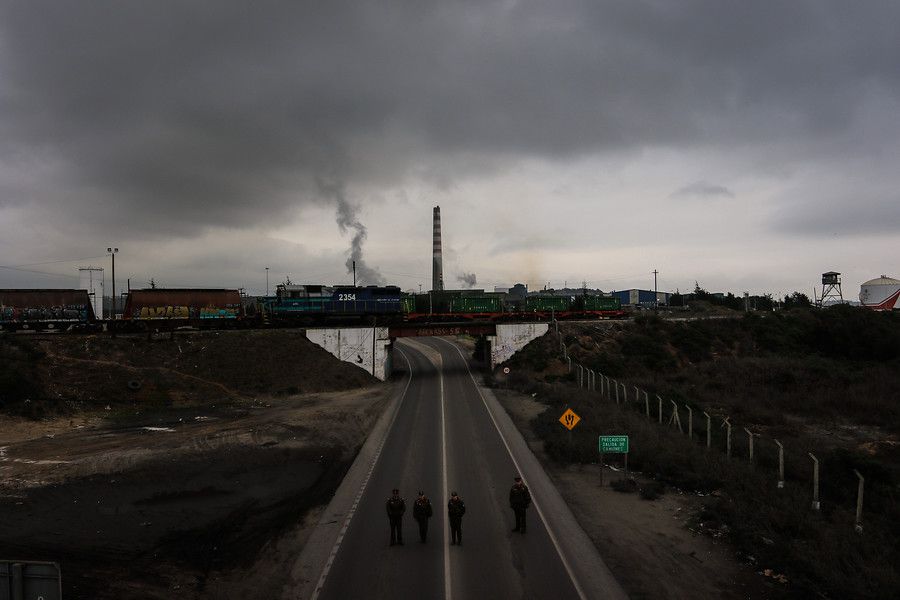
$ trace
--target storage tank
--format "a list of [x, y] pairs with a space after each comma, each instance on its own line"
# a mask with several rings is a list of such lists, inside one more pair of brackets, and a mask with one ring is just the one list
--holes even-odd
[[900, 310], [900, 280], [882, 275], [881, 277], [862, 283], [859, 297], [862, 306], [875, 310]]

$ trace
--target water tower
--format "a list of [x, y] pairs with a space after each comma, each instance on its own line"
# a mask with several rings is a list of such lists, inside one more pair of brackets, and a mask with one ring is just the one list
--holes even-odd
[[822, 274], [822, 282], [823, 290], [818, 302], [820, 307], [825, 306], [830, 299], [830, 304], [843, 304], [844, 302], [842, 295], [840, 273], [832, 271]]

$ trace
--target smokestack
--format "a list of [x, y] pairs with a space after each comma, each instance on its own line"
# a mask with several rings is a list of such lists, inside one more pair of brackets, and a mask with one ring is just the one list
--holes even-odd
[[443, 290], [442, 258], [441, 237], [441, 229], [440, 206], [435, 206], [433, 210], [433, 275], [432, 290], [437, 291]]

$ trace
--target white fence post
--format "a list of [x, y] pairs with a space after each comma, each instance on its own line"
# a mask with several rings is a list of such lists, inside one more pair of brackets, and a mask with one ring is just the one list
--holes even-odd
[[677, 403], [670, 399], [673, 409], [672, 417], [670, 419], [669, 424], [673, 424], [677, 426], [681, 434], [683, 431], [680, 419]]
[[856, 514], [856, 518], [855, 529], [858, 533], [862, 532], [863, 528], [861, 520], [861, 516], [863, 503], [864, 479], [862, 475], [854, 468], [854, 472], [859, 479], [858, 486], [858, 492]]
[[777, 489], [783, 489], [785, 484], [784, 467], [784, 451], [782, 443], [778, 439], [773, 440], [779, 449], [779, 476], [777, 484]]
[[620, 402], [619, 393], [619, 384], [618, 380], [614, 380], [615, 393], [615, 397], [616, 403], [618, 406]]
[[644, 395], [645, 401], [646, 418], [650, 419], [650, 413], [649, 400], [648, 395], [646, 391], [643, 392]]
[[749, 462], [753, 463], [753, 441], [754, 435], [748, 428], [743, 428], [748, 435], [749, 445]]
[[813, 461], [813, 494], [812, 509], [816, 510], [820, 510], [819, 491], [819, 460], [811, 453], [807, 453]]
[[704, 411], [703, 412], [706, 418], [706, 443], [707, 449], [711, 448], [711, 418], [709, 414]]
[[723, 424], [722, 426], [727, 428], [726, 443], [726, 455], [729, 459], [731, 455], [731, 434], [732, 426], [729, 420], [731, 417], [727, 417], [723, 420]]
[[662, 407], [663, 403], [662, 398], [658, 395], [655, 396], [658, 400], [658, 423], [662, 425], [662, 421], [663, 409]]
[[690, 406], [685, 405], [687, 410], [689, 414], [688, 425], [688, 433], [689, 439], [693, 440], [692, 430], [693, 430], [692, 426], [693, 422], [693, 415], [692, 417], [693, 412]]

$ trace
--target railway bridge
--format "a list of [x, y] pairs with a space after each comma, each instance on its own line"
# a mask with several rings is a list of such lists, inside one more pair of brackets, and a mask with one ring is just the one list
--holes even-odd
[[545, 334], [549, 328], [549, 323], [530, 322], [522, 323], [465, 322], [461, 323], [409, 323], [388, 326], [311, 328], [306, 330], [306, 337], [341, 360], [352, 364], [369, 372], [375, 377], [383, 381], [389, 377], [393, 368], [393, 343], [395, 339], [405, 337], [437, 337], [463, 335], [485, 338], [488, 343], [491, 367], [506, 361], [516, 352], [533, 340]]

